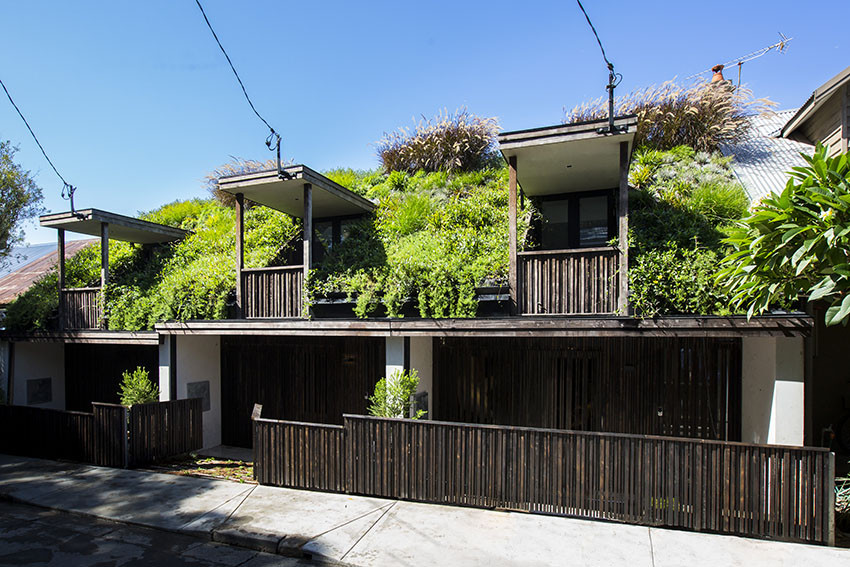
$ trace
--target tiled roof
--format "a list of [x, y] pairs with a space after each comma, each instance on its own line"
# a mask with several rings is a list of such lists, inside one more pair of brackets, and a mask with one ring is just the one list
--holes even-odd
[[787, 173], [792, 167], [807, 165], [800, 153], [813, 154], [814, 147], [810, 145], [779, 137], [782, 127], [794, 116], [796, 109], [777, 112], [770, 112], [750, 117], [752, 128], [747, 138], [737, 145], [726, 145], [720, 148], [723, 154], [734, 157], [732, 165], [735, 174], [744, 187], [751, 201], [755, 202], [772, 192], [781, 192], [787, 181]]
[[[14, 248], [12, 252], [13, 262], [6, 266], [0, 273], [0, 306], [9, 304], [19, 295], [25, 291], [38, 279], [52, 268], [57, 262], [57, 244], [43, 244], [25, 247]], [[65, 257], [69, 258], [88, 245], [97, 242], [97, 240], [87, 239], [66, 242], [65, 251]]]

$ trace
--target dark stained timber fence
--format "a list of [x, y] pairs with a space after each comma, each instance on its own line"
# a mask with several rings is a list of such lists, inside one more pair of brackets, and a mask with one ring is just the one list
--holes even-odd
[[327, 491], [346, 492], [345, 475], [345, 454], [343, 426], [316, 424], [259, 419], [254, 421], [254, 446], [256, 454], [254, 469], [255, 478], [262, 484]]
[[135, 465], [153, 462], [202, 448], [203, 443], [202, 398], [179, 400], [132, 405], [129, 409], [129, 446], [130, 464]]
[[0, 452], [32, 457], [71, 460], [118, 468], [141, 464], [202, 448], [201, 399], [191, 399], [140, 405], [128, 407], [112, 404], [92, 403], [93, 413], [88, 413], [29, 407], [0, 405], [0, 427], [6, 434], [0, 436]]
[[94, 417], [92, 413], [74, 412], [18, 406], [0, 405], [0, 451], [5, 453], [39, 457], [55, 458], [93, 462], [95, 451], [92, 441], [93, 437]]
[[618, 304], [618, 282], [619, 258], [617, 250], [612, 248], [595, 248], [564, 251], [540, 251], [519, 253], [517, 260], [518, 278], [517, 303], [520, 314], [603, 314], [616, 312]]
[[64, 329], [99, 329], [102, 325], [103, 313], [101, 303], [101, 288], [70, 288], [62, 290], [61, 301], [62, 325]]
[[834, 455], [825, 449], [770, 446], [704, 440], [375, 418], [346, 415], [343, 427], [316, 434], [315, 425], [256, 419], [255, 469], [259, 483], [334, 491], [443, 504], [508, 509], [767, 538], [833, 544]]
[[241, 275], [243, 281], [244, 299], [244, 313], [246, 318], [297, 318], [302, 316], [303, 265], [255, 269], [243, 269]]

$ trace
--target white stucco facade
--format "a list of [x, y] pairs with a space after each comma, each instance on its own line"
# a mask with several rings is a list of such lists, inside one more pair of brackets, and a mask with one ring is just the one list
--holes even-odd
[[743, 337], [742, 342], [742, 442], [802, 446], [804, 442], [805, 401], [804, 358], [804, 343], [801, 337]]

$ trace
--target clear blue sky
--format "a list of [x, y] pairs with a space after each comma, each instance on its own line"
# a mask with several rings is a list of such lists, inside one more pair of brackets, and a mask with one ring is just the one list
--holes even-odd
[[[575, 2], [444, 2], [294, 2], [205, 0], [204, 8], [261, 113], [284, 137], [284, 157], [320, 170], [343, 166], [361, 169], [378, 167], [373, 144], [387, 131], [413, 124], [413, 118], [465, 106], [475, 114], [498, 117], [504, 130], [558, 124], [565, 108], [605, 94], [607, 76], [598, 47]], [[0, 2], [2, 57], [0, 75], [61, 173], [78, 188], [76, 204], [132, 215], [174, 200], [207, 195], [201, 181], [206, 173], [233, 157], [261, 159], [272, 157], [263, 144], [267, 131], [251, 111], [192, 0], [128, 2], [52, 2]], [[850, 64], [846, 1], [838, 0], [809, 4], [781, 1], [649, 2], [584, 0], [615, 68], [624, 75], [621, 92], [689, 75], [776, 42], [780, 31], [794, 39], [784, 55], [772, 53], [744, 66], [743, 77], [756, 96], [772, 98], [782, 109], [800, 106], [817, 86]], [[20, 146], [17, 161], [36, 176], [49, 211], [68, 210], [60, 197], [61, 185], [7, 100], [0, 98], [0, 137]], [[27, 242], [54, 242], [55, 232], [29, 225]]]

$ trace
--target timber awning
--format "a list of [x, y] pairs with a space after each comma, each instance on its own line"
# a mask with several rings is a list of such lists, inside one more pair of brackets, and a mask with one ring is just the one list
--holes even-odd
[[620, 142], [628, 142], [630, 153], [636, 129], [637, 117], [630, 116], [615, 118], [616, 133], [607, 132], [608, 120], [601, 120], [500, 133], [498, 137], [500, 151], [507, 161], [516, 157], [518, 181], [525, 195], [530, 196], [557, 194], [572, 191], [585, 191], [618, 187], [619, 181]]
[[304, 190], [306, 185], [312, 187], [312, 213], [314, 218], [321, 218], [362, 214], [376, 209], [375, 204], [304, 165], [296, 165], [282, 169], [282, 176], [275, 170], [257, 172], [219, 178], [218, 189], [234, 195], [241, 194], [248, 200], [300, 218], [304, 216]]
[[100, 237], [102, 233], [102, 226], [105, 222], [109, 227], [109, 238], [116, 240], [142, 244], [153, 244], [169, 242], [181, 239], [186, 236], [187, 231], [181, 229], [97, 209], [88, 209], [72, 212], [64, 212], [44, 215], [39, 218], [41, 226]]
[[661, 317], [653, 319], [637, 319], [629, 317], [567, 317], [549, 316], [460, 319], [368, 319], [346, 320], [265, 320], [261, 321], [237, 320], [163, 322], [156, 325], [155, 330], [163, 335], [271, 335], [294, 336], [420, 336], [443, 337], [457, 336], [476, 337], [606, 337], [641, 336], [669, 337], [680, 336], [707, 337], [778, 336], [808, 336], [812, 327], [812, 320], [805, 312], [747, 318], [743, 316], [695, 316]]

